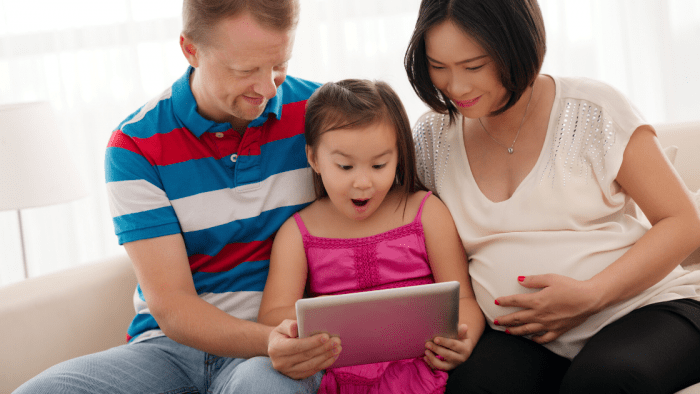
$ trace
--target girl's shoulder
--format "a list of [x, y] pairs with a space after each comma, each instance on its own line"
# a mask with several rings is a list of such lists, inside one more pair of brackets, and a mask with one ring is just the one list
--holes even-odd
[[[301, 220], [303, 226], [312, 234], [324, 234], [323, 230], [327, 224], [335, 221], [335, 218], [332, 216], [334, 211], [332, 207], [332, 204], [328, 197], [324, 197], [316, 200], [309, 205], [297, 212]], [[292, 216], [284, 223], [292, 222], [295, 227], [300, 226], [296, 223], [296, 219]]]
[[[426, 202], [432, 197], [426, 197], [429, 192], [420, 190], [413, 193], [408, 196], [406, 210], [414, 210], [417, 212], [424, 199]], [[431, 196], [435, 196], [432, 193]]]
[[291, 216], [287, 218], [280, 228], [279, 232], [288, 231], [290, 228], [299, 230], [298, 229], [297, 219], [296, 221], [295, 215], [299, 215], [302, 222], [306, 223], [312, 220], [320, 214], [318, 213], [322, 210], [321, 206], [323, 202], [323, 198], [322, 200], [316, 200], [310, 204], [300, 210]]
[[425, 197], [428, 192], [421, 192], [413, 193], [412, 197], [419, 199], [416, 211], [417, 212], [424, 197], [426, 202], [424, 203], [421, 217], [421, 221], [425, 229], [434, 225], [441, 226], [448, 223], [452, 223], [453, 219], [448, 209], [439, 197], [432, 193], [426, 199]]
[[419, 191], [411, 194], [407, 200], [405, 208], [405, 215], [408, 220], [413, 220], [422, 208], [421, 217], [421, 221], [424, 225], [426, 222], [426, 215], [430, 221], [434, 215], [442, 218], [446, 208], [442, 202], [434, 193], [430, 193], [426, 191]]
[[[317, 216], [324, 210], [323, 206], [325, 201], [329, 200], [326, 198], [324, 199], [316, 200], [296, 213], [301, 217], [302, 221], [306, 222]], [[293, 216], [286, 221], [296, 221]]]

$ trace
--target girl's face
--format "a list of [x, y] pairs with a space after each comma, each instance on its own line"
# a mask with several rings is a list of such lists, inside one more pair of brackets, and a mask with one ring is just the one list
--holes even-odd
[[367, 126], [368, 127], [334, 130], [322, 134], [314, 153], [307, 145], [307, 157], [313, 169], [320, 175], [332, 205], [343, 215], [354, 220], [363, 220], [371, 216], [379, 207], [394, 183], [398, 158], [396, 131], [387, 121]]
[[501, 83], [495, 64], [483, 48], [471, 37], [465, 33], [451, 21], [447, 20], [427, 31], [425, 35], [426, 54], [428, 59], [429, 74], [432, 82], [445, 96], [451, 100], [462, 115], [469, 118], [477, 118], [485, 116], [501, 107], [507, 99], [507, 92]]

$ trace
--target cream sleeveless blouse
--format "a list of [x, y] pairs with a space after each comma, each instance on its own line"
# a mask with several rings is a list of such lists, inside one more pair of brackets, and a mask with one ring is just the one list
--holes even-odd
[[[420, 118], [414, 130], [414, 137], [419, 173], [423, 182], [443, 200], [453, 216], [470, 262], [470, 272], [477, 300], [492, 328], [501, 330], [505, 328], [493, 325], [493, 320], [515, 310], [494, 305], [495, 298], [530, 291], [518, 284], [517, 276], [554, 273], [582, 280], [590, 278], [612, 263], [629, 249], [649, 229], [627, 211], [633, 202], [614, 180], [621, 166], [623, 153], [632, 134], [645, 121], [622, 94], [607, 85], [587, 79], [555, 78], [556, 95], [549, 121], [547, 136], [538, 160], [534, 167], [509, 200], [493, 203], [482, 194], [472, 175], [464, 146], [461, 115], [451, 124], [448, 116], [430, 112]], [[683, 298], [700, 299], [700, 271], [690, 273], [679, 266], [660, 282], [633, 298], [604, 310], [545, 346], [556, 353], [571, 359], [578, 353], [588, 338], [610, 323], [636, 308], [653, 303]]]

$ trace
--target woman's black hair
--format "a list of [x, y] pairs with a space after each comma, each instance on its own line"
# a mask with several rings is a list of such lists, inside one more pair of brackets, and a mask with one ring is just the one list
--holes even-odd
[[519, 99], [527, 88], [533, 84], [540, 71], [546, 51], [546, 40], [543, 19], [537, 0], [422, 0], [415, 28], [405, 55], [404, 62], [409, 81], [417, 95], [433, 110], [440, 113], [449, 113], [451, 121], [455, 118], [457, 110], [451, 101], [433, 85], [429, 73], [425, 42], [425, 34], [432, 28], [446, 21], [451, 21], [479, 44], [495, 63], [502, 84], [510, 95], [505, 104], [490, 115], [501, 114], [513, 106]]

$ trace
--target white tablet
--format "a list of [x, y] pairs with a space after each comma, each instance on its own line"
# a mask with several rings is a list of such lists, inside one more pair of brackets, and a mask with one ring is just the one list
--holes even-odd
[[296, 313], [300, 337], [306, 337], [322, 332], [341, 338], [342, 352], [331, 368], [411, 358], [425, 355], [425, 342], [437, 336], [452, 338], [456, 337], [459, 314], [459, 281], [446, 282], [357, 293], [302, 299], [296, 301]]

